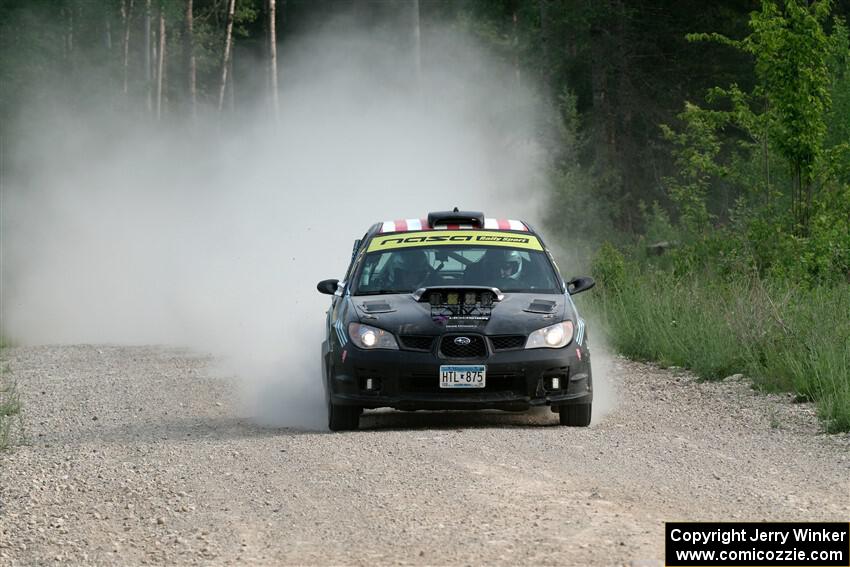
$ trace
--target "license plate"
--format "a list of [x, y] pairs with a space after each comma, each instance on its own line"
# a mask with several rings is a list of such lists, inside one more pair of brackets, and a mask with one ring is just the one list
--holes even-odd
[[486, 383], [486, 367], [483, 365], [440, 365], [440, 388], [484, 388]]

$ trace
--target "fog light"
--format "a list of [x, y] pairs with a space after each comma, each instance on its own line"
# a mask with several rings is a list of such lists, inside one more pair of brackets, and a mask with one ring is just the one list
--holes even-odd
[[551, 389], [555, 390], [560, 389], [560, 379], [556, 377], [551, 379]]
[[373, 388], [373, 380], [372, 378], [368, 378], [367, 380], [366, 378], [366, 389], [368, 390], [372, 390]]

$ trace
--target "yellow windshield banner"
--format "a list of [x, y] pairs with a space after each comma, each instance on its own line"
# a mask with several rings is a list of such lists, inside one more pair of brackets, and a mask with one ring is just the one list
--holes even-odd
[[371, 240], [367, 252], [373, 252], [400, 248], [419, 247], [428, 247], [444, 245], [492, 246], [525, 249], [543, 251], [543, 247], [537, 237], [531, 234], [523, 234], [501, 231], [469, 230], [441, 230], [439, 231], [430, 231], [399, 233], [384, 235], [378, 235]]

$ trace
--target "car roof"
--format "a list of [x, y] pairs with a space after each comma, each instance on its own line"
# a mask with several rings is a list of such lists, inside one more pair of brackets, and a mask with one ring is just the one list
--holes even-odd
[[435, 230], [493, 230], [523, 232], [533, 232], [525, 222], [513, 219], [503, 219], [486, 217], [483, 226], [476, 226], [470, 223], [440, 223], [433, 227], [429, 225], [427, 218], [390, 220], [376, 223], [374, 233], [388, 233]]

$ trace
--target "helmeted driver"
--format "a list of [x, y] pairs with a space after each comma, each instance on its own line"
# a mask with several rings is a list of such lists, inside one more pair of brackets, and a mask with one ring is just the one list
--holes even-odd
[[415, 290], [422, 285], [431, 271], [431, 265], [425, 251], [412, 249], [395, 252], [393, 260], [394, 262], [391, 285], [393, 289], [402, 290]]
[[521, 255], [517, 250], [503, 249], [488, 250], [481, 260], [482, 265], [485, 269], [486, 276], [494, 281], [509, 279], [514, 280], [518, 278], [521, 272], [523, 263]]

